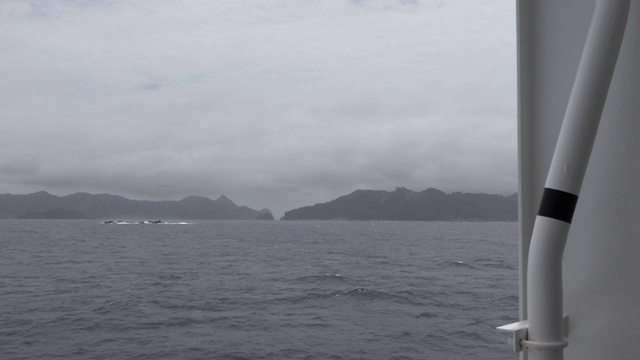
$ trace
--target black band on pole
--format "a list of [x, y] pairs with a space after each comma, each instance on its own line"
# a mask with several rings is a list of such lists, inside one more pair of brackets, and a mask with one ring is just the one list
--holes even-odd
[[578, 199], [578, 196], [567, 192], [548, 188], [544, 188], [544, 189], [538, 215], [555, 219], [568, 223], [571, 223], [572, 219]]

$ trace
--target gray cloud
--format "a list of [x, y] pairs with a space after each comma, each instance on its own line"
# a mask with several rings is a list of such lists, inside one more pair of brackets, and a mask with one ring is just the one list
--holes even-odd
[[511, 1], [323, 1], [287, 2], [271, 0], [249, 2], [209, 1], [18, 1], [0, 1], [0, 111], [3, 129], [0, 133], [0, 185], [4, 192], [16, 193], [43, 190], [64, 194], [76, 191], [109, 192], [145, 199], [175, 199], [191, 194], [215, 197], [224, 193], [236, 202], [257, 208], [270, 207], [280, 215], [284, 210], [331, 199], [358, 188], [392, 189], [401, 185], [418, 190], [433, 186], [448, 191], [515, 192], [516, 185], [515, 4]]

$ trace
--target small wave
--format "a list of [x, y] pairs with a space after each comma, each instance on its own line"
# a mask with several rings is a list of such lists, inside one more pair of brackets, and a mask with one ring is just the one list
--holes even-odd
[[331, 282], [344, 282], [347, 280], [342, 275], [335, 273], [332, 274], [329, 273], [325, 274], [307, 276], [304, 276], [294, 279], [295, 282], [303, 282], [307, 283], [324, 282], [330, 281]]
[[310, 302], [322, 300], [328, 300], [340, 298], [367, 301], [384, 300], [413, 305], [425, 305], [422, 302], [414, 300], [407, 296], [399, 295], [362, 287], [357, 287], [349, 289], [329, 291], [317, 288], [305, 293], [292, 296], [282, 297], [274, 299], [263, 300], [270, 303], [274, 302], [294, 304]]
[[290, 323], [286, 323], [279, 325], [283, 328], [298, 329], [306, 329], [323, 328], [327, 328], [336, 327], [333, 324], [325, 322], [292, 322]]
[[172, 280], [170, 281], [177, 280], [181, 280], [183, 277], [179, 275], [169, 273], [169, 274], [162, 273], [158, 273], [157, 275], [156, 273], [157, 278], [161, 280]]
[[343, 294], [347, 296], [351, 296], [356, 297], [354, 296], [365, 297], [385, 297], [385, 293], [373, 290], [371, 290], [364, 288], [358, 287], [349, 290], [345, 292], [337, 292], [337, 296]]
[[131, 222], [127, 221], [123, 221], [117, 220], [118, 221], [108, 220], [103, 222], [103, 224], [116, 225], [146, 225], [150, 224], [157, 225], [191, 225], [194, 223], [184, 222], [164, 222], [159, 220], [153, 221], [135, 221]]
[[459, 261], [450, 261], [449, 260], [448, 265], [451, 266], [466, 268], [472, 269], [476, 268], [474, 266], [463, 261], [457, 260]]
[[104, 315], [116, 312], [120, 312], [131, 309], [137, 305], [133, 302], [120, 300], [106, 300], [101, 304], [91, 310], [94, 314]]
[[241, 355], [236, 352], [234, 353], [224, 353], [215, 357], [215, 359], [220, 360], [252, 360], [256, 358], [252, 355], [250, 356], [252, 357]]
[[451, 339], [447, 336], [439, 334], [427, 334], [425, 337], [425, 347], [430, 350], [439, 351], [447, 351], [447, 352], [451, 350]]
[[438, 317], [438, 315], [434, 313], [428, 312], [423, 312], [415, 316], [417, 318], [434, 318]]
[[360, 287], [356, 287], [345, 291], [335, 291], [331, 293], [331, 297], [344, 297], [353, 298], [361, 300], [388, 300], [415, 305], [420, 305], [421, 303], [413, 300], [406, 296], [384, 292], [382, 291]]
[[504, 295], [506, 296], [502, 296], [497, 299], [496, 304], [500, 305], [502, 307], [510, 306], [512, 307], [516, 307], [519, 302], [519, 297], [515, 295]]
[[517, 269], [517, 264], [512, 264], [503, 259], [487, 257], [480, 257], [473, 260], [473, 263], [485, 268], [502, 269], [513, 270]]
[[491, 339], [487, 339], [484, 335], [477, 331], [457, 330], [458, 331], [449, 332], [448, 335], [449, 338], [458, 338], [465, 339], [465, 341], [473, 340], [480, 343], [486, 343]]

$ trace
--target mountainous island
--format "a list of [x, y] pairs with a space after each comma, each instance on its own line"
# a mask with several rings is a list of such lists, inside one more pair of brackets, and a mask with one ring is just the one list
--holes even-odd
[[464, 193], [456, 192], [448, 194], [442, 191], [432, 188], [419, 192], [413, 191], [400, 186], [395, 191], [359, 190], [331, 201], [287, 211], [281, 220], [394, 220], [417, 221], [517, 221], [517, 194], [506, 196], [478, 193]]
[[[357, 190], [349, 194], [328, 202], [286, 211], [281, 220], [378, 220], [407, 221], [517, 221], [517, 195], [503, 196], [494, 194], [453, 192], [448, 194], [433, 188], [418, 192], [399, 186], [393, 191], [371, 190]], [[275, 220], [269, 209], [255, 210], [245, 206], [239, 206], [223, 195], [215, 200], [199, 196], [190, 196], [178, 201], [149, 201], [131, 200], [117, 195], [78, 193], [60, 197], [42, 191], [26, 195], [17, 195], [5, 194], [0, 195], [0, 218], [11, 219], [133, 219], [212, 220]]]
[[274, 220], [273, 215], [267, 208], [259, 211], [245, 206], [239, 206], [223, 195], [215, 200], [198, 196], [190, 196], [178, 201], [147, 201], [131, 200], [117, 195], [103, 194], [94, 195], [86, 193], [78, 193], [60, 197], [42, 191], [26, 195], [18, 195], [4, 194], [0, 195], [0, 218], [43, 219], [172, 219], [176, 220], [189, 219], [193, 220], [210, 219], [239, 220]]

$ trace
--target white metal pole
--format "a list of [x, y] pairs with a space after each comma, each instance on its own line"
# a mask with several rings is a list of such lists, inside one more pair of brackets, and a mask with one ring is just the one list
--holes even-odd
[[630, 0], [597, 0], [593, 16], [556, 147], [546, 182], [538, 214], [535, 221], [529, 252], [527, 276], [528, 329], [526, 338], [521, 345], [528, 350], [530, 360], [562, 360], [567, 343], [563, 334], [562, 258], [573, 214], [593, 145], [624, 34], [630, 4]]

